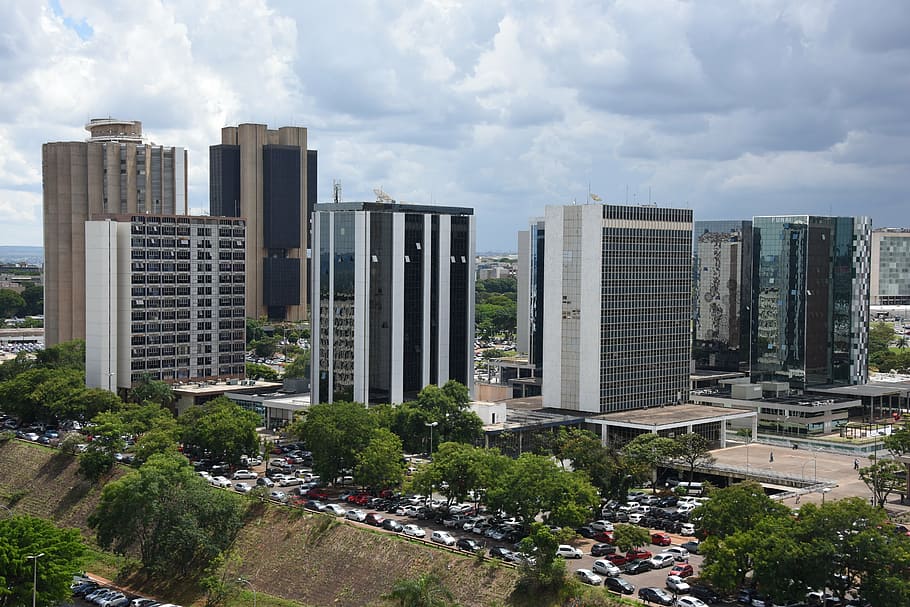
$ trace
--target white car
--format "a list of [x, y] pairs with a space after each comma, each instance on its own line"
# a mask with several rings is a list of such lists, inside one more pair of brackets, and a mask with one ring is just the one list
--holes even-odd
[[610, 521], [604, 520], [597, 520], [588, 525], [593, 529], [600, 532], [609, 531], [613, 532], [614, 528], [613, 525]]
[[452, 535], [445, 531], [438, 531], [432, 531], [431, 537], [431, 541], [449, 546], [455, 545], [456, 541]]
[[683, 523], [680, 527], [680, 535], [687, 536], [693, 536], [695, 533], [695, 528], [694, 524], [690, 523]]
[[691, 596], [682, 596], [677, 598], [677, 607], [708, 607], [708, 605], [699, 599], [695, 597]]
[[690, 503], [682, 503], [678, 504], [676, 512], [679, 513], [690, 513], [698, 506], [694, 503], [688, 502]]
[[599, 559], [594, 561], [592, 568], [594, 572], [605, 576], [612, 577], [620, 575], [621, 571], [618, 566], [605, 559]]
[[652, 567], [656, 569], [672, 566], [675, 562], [675, 555], [664, 553], [654, 555], [648, 560]]
[[358, 522], [365, 522], [367, 514], [364, 510], [358, 509], [353, 509], [348, 511], [345, 515], [346, 519]]
[[248, 493], [252, 490], [252, 486], [246, 483], [238, 482], [233, 485], [234, 490], [239, 493]]
[[579, 569], [574, 573], [578, 579], [584, 583], [592, 585], [601, 585], [603, 582], [603, 578], [600, 576], [587, 569]]
[[209, 481], [211, 485], [222, 488], [231, 488], [231, 481], [223, 476], [216, 476]]
[[671, 575], [666, 577], [666, 588], [678, 594], [687, 594], [691, 589], [690, 585], [684, 581], [680, 576]]
[[285, 477], [279, 480], [279, 485], [283, 487], [302, 485], [304, 481], [302, 479], [295, 477], [289, 477], [285, 476]]
[[343, 507], [338, 504], [331, 503], [326, 505], [326, 511], [336, 516], [344, 516], [348, 513]]
[[641, 521], [644, 516], [645, 515], [637, 512], [635, 512], [628, 515], [628, 521], [633, 524], [637, 524]]
[[267, 477], [259, 477], [256, 482], [257, 486], [264, 486], [270, 488], [274, 486], [274, 481]]
[[232, 477], [235, 480], [244, 480], [255, 479], [259, 476], [255, 472], [245, 469], [240, 469], [235, 472]]
[[664, 549], [660, 554], [670, 554], [674, 556], [675, 560], [680, 562], [685, 561], [689, 558], [690, 554], [688, 550], [684, 548], [676, 546], [672, 546]]
[[275, 500], [281, 502], [287, 502], [288, 498], [287, 494], [281, 491], [274, 490], [269, 493], [270, 499]]
[[412, 524], [408, 524], [403, 527], [403, 533], [408, 536], [422, 538], [426, 535], [425, 531], [420, 527], [416, 525]]
[[556, 556], [560, 556], [567, 559], [581, 559], [583, 556], [583, 552], [579, 549], [573, 547], [569, 545], [559, 545], [556, 551]]

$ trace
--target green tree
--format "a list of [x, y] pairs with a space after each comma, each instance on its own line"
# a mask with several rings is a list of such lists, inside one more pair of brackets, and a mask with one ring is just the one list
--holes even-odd
[[894, 455], [899, 457], [910, 453], [910, 422], [905, 421], [900, 428], [895, 428], [891, 434], [885, 437], [883, 442], [886, 449]]
[[716, 460], [710, 452], [710, 444], [706, 438], [701, 435], [694, 433], [689, 433], [678, 436], [674, 439], [677, 444], [677, 457], [683, 461], [687, 466], [689, 470], [689, 482], [691, 483], [694, 476], [695, 467], [712, 464]]
[[85, 371], [85, 344], [84, 340], [73, 340], [68, 342], [64, 342], [35, 352], [36, 366], [48, 369], [55, 369], [70, 368]]
[[15, 377], [24, 372], [35, 367], [35, 362], [28, 354], [21, 352], [14, 358], [6, 361], [0, 364], [0, 382], [4, 382]]
[[[77, 529], [61, 529], [45, 520], [25, 515], [15, 515], [0, 520], [0, 606], [15, 606], [30, 605], [32, 601], [33, 581], [37, 591], [35, 599], [38, 605], [55, 605], [69, 599], [71, 595], [69, 586], [74, 572], [80, 569], [85, 547]], [[36, 563], [27, 557], [41, 554]]]
[[750, 481], [744, 481], [723, 489], [716, 489], [711, 492], [711, 498], [692, 512], [691, 518], [701, 537], [711, 536], [724, 537], [755, 528], [761, 520], [766, 517], [785, 518], [791, 513], [788, 507], [769, 498], [760, 484]]
[[280, 341], [274, 337], [262, 337], [261, 339], [255, 340], [250, 343], [257, 358], [271, 358], [277, 350]]
[[906, 486], [906, 465], [898, 461], [889, 459], [874, 461], [870, 466], [861, 468], [858, 473], [860, 478], [869, 488], [872, 493], [876, 505], [883, 509], [889, 496], [893, 493], [903, 491]]
[[284, 377], [290, 379], [305, 379], [309, 377], [310, 373], [310, 361], [311, 357], [310, 350], [301, 350], [290, 363], [287, 364], [284, 369]]
[[64, 405], [78, 391], [84, 390], [84, 375], [77, 370], [69, 369], [55, 369], [40, 367], [32, 367], [0, 383], [0, 398], [5, 412], [15, 415], [25, 422], [31, 422], [36, 420], [51, 421], [55, 415], [45, 403], [45, 397], [51, 400], [54, 405]]
[[248, 362], [245, 365], [246, 373], [246, 377], [252, 379], [257, 379], [267, 381], [274, 381], [278, 379], [278, 372], [270, 366], [264, 364]]
[[21, 294], [25, 304], [24, 314], [29, 315], [42, 315], [44, 310], [44, 290], [42, 286], [36, 285], [27, 285]]
[[522, 575], [518, 585], [518, 590], [528, 595], [534, 595], [542, 591], [557, 591], [565, 584], [566, 570], [565, 560], [555, 556], [560, 541], [548, 527], [540, 523], [536, 522], [531, 524], [529, 535], [522, 539], [519, 546], [521, 552], [533, 558], [533, 560], [527, 560], [522, 564], [521, 571]]
[[266, 335], [264, 328], [267, 324], [267, 319], [256, 319], [246, 318], [246, 342], [248, 349], [252, 349], [252, 342], [263, 339]]
[[595, 487], [600, 491], [602, 496], [623, 501], [635, 478], [642, 475], [644, 471], [615, 451], [603, 446], [599, 438], [589, 431], [575, 428], [566, 430], [560, 429], [555, 443], [553, 455], [561, 461], [566, 460], [570, 461], [574, 469], [585, 472]]
[[870, 360], [875, 356], [888, 351], [895, 338], [895, 331], [892, 323], [879, 321], [871, 324], [869, 328], [869, 340], [868, 351]]
[[636, 469], [645, 469], [649, 472], [647, 480], [651, 483], [652, 492], [656, 492], [657, 474], [657, 469], [668, 465], [679, 452], [679, 445], [672, 439], [652, 433], [645, 433], [636, 437], [624, 446], [622, 450], [627, 461], [634, 465]]
[[125, 445], [123, 438], [125, 427], [123, 422], [117, 414], [112, 412], [105, 412], [97, 415], [92, 419], [91, 439], [86, 449], [79, 457], [79, 471], [87, 478], [92, 481], [96, 481], [111, 470], [115, 462], [115, 454], [123, 450]]
[[333, 482], [341, 475], [343, 470], [351, 470], [357, 463], [357, 456], [369, 443], [377, 426], [376, 420], [361, 403], [336, 402], [313, 405], [289, 428], [290, 432], [300, 438], [313, 453], [313, 469], [322, 479]]
[[258, 415], [241, 407], [226, 397], [220, 396], [200, 406], [189, 408], [179, 416], [178, 421], [181, 430], [182, 442], [203, 452], [208, 451], [215, 457], [234, 465], [240, 465], [241, 456], [258, 452], [259, 441], [256, 429], [260, 419]]
[[168, 407], [176, 401], [176, 397], [170, 385], [165, 382], [152, 378], [150, 374], [145, 374], [133, 386], [130, 390], [128, 396], [129, 401], [135, 403], [140, 403], [150, 402], [155, 403], [163, 407]]
[[213, 490], [196, 474], [183, 456], [155, 454], [136, 471], [104, 486], [96, 511], [89, 518], [89, 525], [95, 530], [98, 545], [124, 555], [137, 549], [143, 565], [149, 572], [160, 575], [184, 575], [189, 572], [198, 572], [230, 546], [241, 527], [243, 506], [239, 497], [230, 492]]
[[147, 461], [152, 455], [159, 454], [177, 454], [177, 442], [178, 431], [175, 425], [172, 429], [158, 428], [152, 429], [142, 434], [136, 441], [134, 451], [135, 463], [140, 465]]
[[435, 453], [432, 462], [419, 470], [415, 476], [415, 484], [438, 491], [446, 497], [449, 506], [456, 501], [462, 502], [467, 500], [470, 495], [478, 495], [480, 491], [490, 485], [498, 472], [505, 469], [511, 462], [499, 454], [498, 450], [485, 449], [455, 442], [443, 442]]
[[391, 590], [384, 598], [394, 601], [400, 607], [450, 607], [456, 605], [453, 594], [444, 585], [438, 576], [433, 573], [425, 573], [414, 579], [401, 579], [396, 581]]
[[405, 466], [402, 454], [402, 444], [398, 436], [384, 428], [378, 428], [373, 431], [372, 438], [363, 450], [356, 455], [356, 463], [353, 474], [355, 482], [362, 486], [375, 488], [396, 487], [401, 483], [404, 476]]
[[650, 535], [648, 530], [636, 525], [626, 524], [616, 524], [614, 527], [614, 542], [618, 549], [626, 552], [632, 549], [647, 545], [650, 541]]
[[6, 319], [17, 315], [20, 311], [24, 311], [26, 307], [26, 303], [20, 294], [13, 290], [9, 289], [0, 289], [0, 318]]

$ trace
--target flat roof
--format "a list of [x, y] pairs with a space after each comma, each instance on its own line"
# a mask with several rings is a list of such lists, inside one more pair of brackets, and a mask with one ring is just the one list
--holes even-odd
[[826, 394], [834, 394], [852, 397], [853, 398], [866, 396], [871, 397], [891, 395], [898, 395], [902, 393], [906, 393], [910, 388], [910, 382], [872, 382], [862, 385], [840, 386], [827, 388], [810, 388], [815, 392], [822, 392]]
[[705, 369], [696, 369], [690, 373], [690, 378], [704, 379], [709, 378], [723, 379], [730, 378], [747, 377], [746, 373], [735, 371], [724, 371]]
[[259, 391], [266, 389], [273, 389], [282, 387], [282, 383], [278, 382], [271, 382], [260, 380], [247, 380], [255, 383], [240, 384], [242, 383], [230, 384], [223, 382], [213, 384], [203, 383], [199, 384], [195, 383], [185, 383], [181, 385], [172, 384], [172, 390], [179, 394], [197, 395], [204, 394], [232, 392], [242, 392], [254, 390]]
[[395, 202], [341, 202], [339, 203], [320, 203], [315, 205], [314, 211], [357, 211], [415, 213], [428, 213], [454, 215], [473, 215], [473, 208], [465, 207], [407, 204]]
[[708, 421], [720, 418], [730, 418], [749, 417], [755, 415], [754, 411], [733, 410], [728, 408], [696, 404], [678, 404], [609, 413], [588, 417], [590, 421], [599, 420], [609, 423], [614, 422], [645, 427], [686, 425], [703, 420]]

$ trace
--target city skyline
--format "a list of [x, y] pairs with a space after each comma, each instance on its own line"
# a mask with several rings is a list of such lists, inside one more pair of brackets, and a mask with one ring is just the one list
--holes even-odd
[[910, 225], [907, 184], [910, 82], [898, 77], [910, 62], [910, 5], [885, 1], [863, 6], [840, 3], [695, 3], [653, 2], [514, 6], [509, 2], [457, 5], [446, 1], [376, 6], [252, 1], [223, 6], [154, 2], [137, 6], [54, 0], [47, 3], [10, 3], [0, 8], [0, 72], [4, 81], [0, 100], [0, 244], [41, 245], [41, 143], [85, 139], [82, 125], [90, 118], [109, 116], [142, 121], [149, 142], [187, 148], [189, 205], [197, 214], [208, 207], [208, 146], [219, 143], [221, 127], [246, 122], [307, 126], [311, 148], [320, 150], [317, 202], [331, 201], [333, 178], [341, 181], [344, 201], [372, 200], [372, 189], [381, 187], [398, 201], [426, 204], [465, 205], [477, 209], [477, 251], [515, 249], [514, 234], [549, 205], [583, 203], [591, 191], [607, 202], [691, 208], [696, 220], [740, 219], [769, 214], [869, 215], [875, 227]]

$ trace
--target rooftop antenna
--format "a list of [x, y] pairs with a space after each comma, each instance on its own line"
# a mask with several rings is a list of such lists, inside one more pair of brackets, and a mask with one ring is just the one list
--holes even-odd
[[395, 202], [390, 195], [383, 191], [381, 187], [379, 188], [374, 188], [373, 191], [377, 198], [376, 202], [394, 203]]
[[340, 180], [333, 179], [333, 199], [334, 203], [338, 204], [338, 203], [342, 202], [342, 186]]
[[627, 183], [626, 188], [625, 198], [625, 202], [626, 206], [628, 204], [629, 194], [629, 187]]

